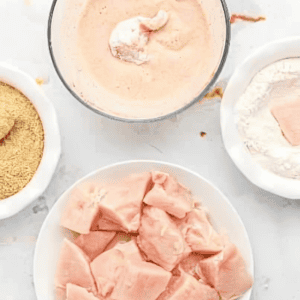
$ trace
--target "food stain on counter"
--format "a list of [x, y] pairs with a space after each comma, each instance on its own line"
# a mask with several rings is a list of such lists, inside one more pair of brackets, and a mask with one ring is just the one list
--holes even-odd
[[200, 136], [203, 138], [205, 138], [207, 134], [207, 133], [202, 131], [201, 133], [200, 131]]
[[[218, 86], [213, 89], [213, 90], [206, 94], [203, 98], [208, 100], [216, 98], [221, 98], [222, 100], [223, 96], [223, 88]], [[201, 100], [200, 101], [201, 103]]]
[[25, 5], [28, 6], [32, 6], [33, 4], [33, 0], [24, 0]]
[[44, 132], [41, 120], [35, 108], [28, 98], [19, 91], [8, 84], [0, 82], [0, 101], [1, 113], [7, 116], [1, 119], [4, 124], [0, 125], [2, 139], [0, 145], [0, 201], [14, 195], [23, 189], [30, 181], [34, 175], [40, 163], [43, 154], [44, 146]]
[[246, 16], [248, 15], [236, 14], [232, 14], [230, 19], [230, 23], [232, 24], [235, 23], [240, 20], [241, 21], [245, 21], [255, 23], [255, 22], [264, 21], [266, 20], [266, 17], [260, 16], [256, 17]]
[[39, 77], [37, 78], [35, 79], [37, 80], [35, 80], [37, 84], [41, 86], [42, 84], [43, 86], [44, 82], [43, 78]]

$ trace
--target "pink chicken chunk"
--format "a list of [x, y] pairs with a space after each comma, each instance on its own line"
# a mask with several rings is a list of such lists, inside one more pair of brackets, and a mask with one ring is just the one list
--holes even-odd
[[162, 268], [154, 264], [143, 261], [134, 260], [129, 263], [127, 260], [127, 262], [124, 274], [120, 280], [118, 281], [112, 294], [111, 298], [115, 300], [139, 300], [143, 299], [152, 300], [156, 300], [159, 295], [165, 290], [171, 277], [171, 273], [166, 271]]
[[237, 299], [252, 286], [253, 282], [251, 275], [247, 272], [244, 261], [236, 246], [232, 243], [228, 243], [222, 252], [208, 258], [204, 259], [199, 262], [200, 270], [200, 277], [208, 284], [215, 288], [220, 294], [223, 300], [232, 299]]
[[66, 300], [104, 300], [104, 298], [97, 298], [91, 293], [90, 293], [85, 289], [79, 286], [72, 284], [68, 283], [66, 287]]
[[96, 289], [93, 276], [92, 276], [89, 263], [90, 263], [90, 260], [86, 254], [77, 246], [70, 241], [66, 239], [64, 239], [59, 259], [55, 276], [55, 285], [58, 291], [65, 290], [68, 283], [72, 283], [82, 287], [86, 289], [90, 292], [96, 292]]
[[90, 231], [90, 229], [98, 214], [99, 210], [98, 203], [97, 199], [92, 199], [87, 191], [82, 190], [78, 188], [73, 191], [69, 197], [67, 204], [63, 212], [61, 220], [61, 226], [69, 229], [81, 234], [88, 234]]
[[99, 295], [105, 297], [110, 294], [113, 290], [116, 284], [121, 277], [124, 272], [125, 264], [125, 259], [124, 255], [120, 250], [116, 249], [112, 249], [107, 251], [106, 251], [93, 260], [91, 264], [91, 270], [96, 282], [99, 293]]
[[124, 272], [126, 264], [126, 261], [142, 261], [143, 259], [134, 239], [129, 242], [125, 243], [118, 243], [111, 249], [106, 251], [97, 257], [91, 264], [91, 269], [97, 284], [98, 290], [102, 296], [106, 296], [111, 293], [121, 276]]
[[181, 272], [180, 276], [173, 276], [167, 288], [160, 296], [157, 300], [182, 300], [186, 299], [191, 300], [219, 300], [219, 296], [216, 291], [209, 286], [202, 283], [198, 281], [192, 276], [182, 271]]
[[166, 173], [158, 172], [152, 172], [152, 179], [154, 186], [147, 194], [144, 199], [144, 202], [149, 205], [159, 208], [176, 217], [181, 218], [185, 217], [186, 213], [192, 210], [194, 201], [192, 199], [189, 191], [172, 177]]
[[115, 247], [116, 244], [122, 243], [126, 243], [132, 240], [134, 236], [131, 235], [131, 234], [123, 232], [116, 232], [116, 234], [112, 240], [110, 242], [105, 249], [105, 251], [109, 250]]
[[[119, 243], [115, 245], [115, 247], [99, 255], [91, 264], [92, 271], [97, 283], [98, 289], [103, 297], [109, 297], [109, 299], [118, 300], [135, 300], [144, 299], [155, 300], [166, 287], [172, 274], [151, 263], [148, 263], [144, 261], [134, 240], [127, 243]], [[144, 298], [141, 296], [146, 296], [149, 298]]]
[[300, 144], [300, 97], [296, 101], [292, 101], [288, 103], [279, 104], [271, 108], [271, 111], [276, 120], [277, 120], [284, 135], [288, 141], [292, 146], [299, 146]]
[[[151, 183], [151, 173], [143, 173], [132, 175], [121, 181], [115, 184], [107, 185], [109, 186], [103, 188], [105, 195], [99, 204], [100, 210], [99, 220], [97, 223], [97, 229], [104, 230], [115, 230], [129, 232], [137, 232], [138, 228], [139, 228], [140, 214], [142, 202], [145, 195], [149, 190]], [[97, 193], [96, 189], [95, 193]]]
[[165, 270], [170, 271], [185, 257], [191, 252], [176, 224], [168, 214], [159, 208], [148, 206], [143, 209], [143, 214], [141, 220], [141, 224], [137, 241], [140, 248], [146, 256], [148, 261], [151, 261], [164, 268]]
[[220, 252], [224, 247], [224, 238], [217, 233], [213, 228], [206, 215], [205, 211], [202, 209], [193, 209], [193, 211], [189, 212], [183, 221], [179, 223], [179, 227], [185, 237], [186, 242], [193, 251], [202, 254], [214, 254]]
[[181, 270], [182, 270], [190, 275], [194, 276], [198, 281], [200, 278], [199, 273], [200, 275], [199, 268], [199, 262], [206, 257], [196, 252], [192, 252], [189, 256], [180, 262], [179, 266]]
[[91, 260], [92, 260], [102, 253], [109, 243], [114, 237], [116, 234], [116, 232], [110, 231], [92, 231], [88, 234], [84, 234], [77, 237], [74, 242], [79, 247], [88, 255]]

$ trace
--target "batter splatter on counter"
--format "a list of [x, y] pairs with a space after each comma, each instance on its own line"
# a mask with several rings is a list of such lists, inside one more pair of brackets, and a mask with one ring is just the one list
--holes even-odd
[[223, 96], [223, 88], [221, 87], [215, 87], [211, 92], [207, 93], [204, 97], [204, 99], [209, 99], [218, 98], [216, 97], [222, 98]]
[[266, 19], [265, 17], [261, 16], [257, 17], [253, 17], [240, 14], [232, 14], [231, 16], [230, 23], [232, 24], [237, 22], [235, 21], [242, 20], [240, 21], [254, 22], [265, 21]]

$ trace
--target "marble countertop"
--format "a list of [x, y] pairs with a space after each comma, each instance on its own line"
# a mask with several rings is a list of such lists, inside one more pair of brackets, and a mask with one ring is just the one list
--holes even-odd
[[[48, 188], [42, 196], [20, 213], [6, 220], [0, 220], [0, 300], [36, 300], [33, 282], [33, 258], [36, 239], [42, 224], [50, 209], [61, 194], [78, 179], [97, 168], [120, 161], [135, 159], [148, 159], [161, 160], [182, 165], [197, 172], [217, 185], [230, 200], [242, 218], [249, 235], [253, 249], [255, 262], [255, 283], [251, 300], [300, 299], [300, 202], [288, 200], [268, 193], [251, 184], [237, 169], [225, 151], [222, 141], [219, 122], [220, 98], [197, 104], [175, 118], [154, 124], [133, 125], [112, 121], [94, 114], [73, 98], [61, 83], [52, 66], [47, 47], [46, 29], [51, 0], [0, 0], [0, 60], [16, 65], [34, 78], [43, 77], [46, 83], [41, 87], [55, 106], [60, 124], [62, 139], [62, 156], [54, 176]], [[266, 21], [255, 23], [240, 22], [232, 25], [232, 36], [229, 57], [217, 83], [225, 87], [236, 66], [259, 46], [276, 39], [300, 34], [300, 23], [299, 18], [300, 0], [226, 0], [231, 13], [243, 13], [255, 16], [262, 15], [266, 16]], [[208, 134], [204, 139], [200, 135], [201, 130]]]

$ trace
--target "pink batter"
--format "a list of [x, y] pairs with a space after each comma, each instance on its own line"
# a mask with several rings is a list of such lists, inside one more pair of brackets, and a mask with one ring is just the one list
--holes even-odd
[[[210, 63], [212, 59], [212, 47], [210, 27], [201, 6], [197, 0], [145, 0], [141, 1], [133, 0], [88, 0], [78, 26], [78, 46], [81, 51], [82, 64], [85, 72], [90, 74], [98, 84], [104, 88], [108, 93], [103, 100], [97, 98], [97, 102], [102, 102], [106, 106], [110, 103], [110, 110], [114, 110], [115, 103], [126, 106], [128, 115], [144, 118], [155, 117], [169, 113], [180, 108], [197, 96], [210, 79], [214, 70]], [[110, 35], [119, 22], [139, 16], [153, 18], [160, 9], [168, 13], [168, 21], [164, 27], [159, 30], [152, 32], [146, 47], [147, 53], [151, 54], [151, 59], [140, 66], [117, 58], [112, 55], [109, 46]], [[100, 108], [102, 103], [96, 103]]]

